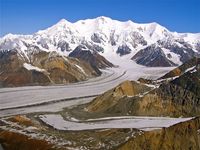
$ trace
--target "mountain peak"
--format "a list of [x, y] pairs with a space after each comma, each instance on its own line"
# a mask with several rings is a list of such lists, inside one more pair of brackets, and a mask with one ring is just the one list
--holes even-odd
[[58, 22], [56, 25], [69, 25], [73, 24], [65, 19], [62, 19], [59, 21]]
[[70, 30], [72, 30], [73, 26], [73, 24], [65, 19], [62, 19], [59, 21], [54, 25], [44, 30], [40, 30], [35, 34], [41, 34], [56, 35], [57, 33], [58, 32], [63, 32], [63, 33], [67, 30], [65, 29]]
[[103, 16], [99, 16], [101, 17], [97, 17], [96, 19], [93, 19], [99, 22], [99, 23], [103, 23], [103, 24], [114, 21], [111, 19], [111, 18]]
[[8, 38], [12, 38], [16, 36], [17, 35], [11, 34], [13, 33], [9, 33], [7, 34], [3, 37], [4, 39]]
[[153, 23], [148, 23], [149, 27], [153, 28], [155, 30], [157, 28], [162, 29], [166, 29], [166, 28], [156, 22], [151, 22]]
[[100, 16], [95, 19], [99, 20], [113, 20], [111, 18], [104, 16]]

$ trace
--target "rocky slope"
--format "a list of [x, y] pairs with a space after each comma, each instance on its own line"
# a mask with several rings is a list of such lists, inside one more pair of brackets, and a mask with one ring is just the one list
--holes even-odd
[[23, 54], [19, 54], [17, 50], [11, 50], [13, 51], [0, 52], [0, 86], [2, 87], [13, 86], [36, 85], [62, 84], [80, 81], [85, 80], [92, 77], [97, 76], [101, 73], [98, 69], [94, 70], [91, 65], [86, 62], [80, 60], [58, 55], [60, 54], [53, 52], [39, 51], [35, 52], [29, 56], [24, 56]]
[[180, 76], [180, 75], [185, 73], [186, 72], [188, 71], [186, 70], [190, 71], [195, 70], [195, 66], [199, 68], [200, 64], [200, 58], [196, 57], [195, 57], [191, 59], [186, 62], [180, 66], [174, 69], [168, 73], [158, 79], [163, 79], [170, 78], [178, 76]]
[[193, 49], [191, 45], [182, 41], [177, 40], [173, 41], [172, 40], [168, 41], [168, 39], [166, 40], [158, 40], [157, 43], [155, 43], [144, 48], [137, 52], [132, 58], [132, 60], [134, 60], [139, 64], [141, 64], [147, 66], [152, 66], [150, 67], [157, 66], [165, 66], [163, 67], [172, 66], [176, 66], [181, 64], [187, 61], [196, 56], [197, 57], [199, 57], [199, 50], [195, 51], [191, 50]]
[[151, 67], [162, 66], [166, 67], [169, 66], [174, 66], [178, 64], [176, 64], [167, 58], [165, 54], [161, 48], [155, 45], [150, 45], [152, 46], [146, 47], [146, 48], [141, 50], [132, 57], [132, 60], [134, 60], [139, 64], [140, 64]]
[[177, 124], [168, 128], [164, 128], [160, 130], [148, 131], [138, 136], [132, 138], [124, 144], [120, 145], [118, 149], [119, 150], [162, 150], [170, 150], [174, 149], [179, 150], [187, 150], [191, 149], [192, 150], [196, 150], [200, 149], [200, 118], [195, 118], [193, 120]]
[[[142, 84], [136, 83], [138, 82], [130, 81], [125, 81], [116, 87], [106, 92], [102, 95], [101, 95], [96, 98], [90, 103], [89, 104], [87, 108], [86, 106], [86, 110], [89, 112], [102, 112], [109, 111], [110, 108], [114, 107], [119, 104], [119, 105], [121, 104], [123, 100], [122, 99], [128, 98], [130, 97], [142, 95], [145, 92], [150, 90], [152, 89]], [[126, 109], [125, 107], [124, 109]]]
[[[61, 20], [56, 24], [44, 30], [40, 30], [32, 35], [15, 35], [9, 34], [0, 39], [0, 50], [10, 50], [18, 48], [21, 53], [25, 53], [27, 56], [29, 52], [27, 51], [28, 45], [36, 46], [46, 51], [57, 51], [63, 55], [68, 56], [69, 53], [74, 51], [77, 47], [77, 46], [82, 45], [88, 48], [89, 50], [97, 52], [105, 57], [112, 54], [114, 58], [117, 54], [122, 57], [126, 55], [131, 58], [139, 64], [150, 66], [170, 66], [179, 65], [186, 61], [195, 56], [199, 56], [200, 50], [200, 34], [170, 32], [169, 30], [162, 26], [156, 23], [139, 24], [131, 21], [122, 22], [106, 17], [102, 16], [94, 19], [81, 20], [74, 23], [71, 23], [64, 19]], [[160, 61], [164, 59], [164, 62]]]
[[107, 60], [102, 56], [99, 54], [98, 54], [97, 50], [92, 51], [86, 47], [81, 45], [77, 47], [74, 51], [69, 54], [69, 57], [72, 57], [77, 58], [86, 62], [90, 64], [93, 69], [100, 74], [99, 68], [101, 69], [105, 69], [107, 67], [114, 67], [114, 65]]

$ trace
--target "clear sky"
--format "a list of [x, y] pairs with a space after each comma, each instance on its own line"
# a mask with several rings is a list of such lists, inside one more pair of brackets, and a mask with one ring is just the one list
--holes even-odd
[[200, 0], [0, 0], [0, 37], [8, 33], [19, 34], [31, 34], [41, 29], [44, 29], [54, 24], [63, 18], [71, 22], [74, 22], [81, 19], [94, 18], [100, 16], [105, 16], [122, 21], [131, 20], [134, 22], [141, 23], [156, 22], [164, 26], [172, 31], [183, 32], [200, 32]]

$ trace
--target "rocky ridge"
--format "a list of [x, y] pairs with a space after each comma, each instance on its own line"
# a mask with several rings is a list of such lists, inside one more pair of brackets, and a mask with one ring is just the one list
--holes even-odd
[[13, 50], [6, 53], [0, 53], [0, 65], [1, 63], [0, 70], [1, 74], [0, 75], [0, 86], [5, 87], [10, 86], [14, 86], [37, 85], [45, 85], [60, 84], [64, 84], [86, 80], [93, 77], [100, 75], [100, 71], [98, 69], [94, 70], [91, 65], [84, 61], [72, 58], [61, 56], [55, 52], [40, 51], [31, 55], [28, 59], [22, 55], [17, 52]]

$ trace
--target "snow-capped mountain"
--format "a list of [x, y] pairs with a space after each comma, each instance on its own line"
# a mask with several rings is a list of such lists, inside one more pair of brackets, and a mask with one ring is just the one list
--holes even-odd
[[[100, 52], [99, 53], [107, 58], [107, 55], [120, 56], [119, 59], [125, 55], [130, 59], [131, 58], [139, 64], [150, 66], [170, 66], [179, 65], [191, 58], [200, 54], [200, 33], [195, 34], [189, 33], [181, 33], [171, 32], [164, 27], [156, 23], [140, 24], [130, 21], [122, 22], [106, 17], [100, 16], [99, 18], [82, 20], [72, 23], [64, 19], [61, 20], [56, 24], [44, 30], [40, 30], [32, 35], [15, 35], [9, 34], [0, 39], [0, 50], [3, 51], [18, 50], [20, 54], [24, 56], [27, 60], [34, 50], [29, 47], [38, 47], [39, 50], [44, 51], [56, 51], [62, 55], [67, 56], [80, 45], [84, 45], [88, 50]], [[164, 63], [161, 61], [164, 60]]]

